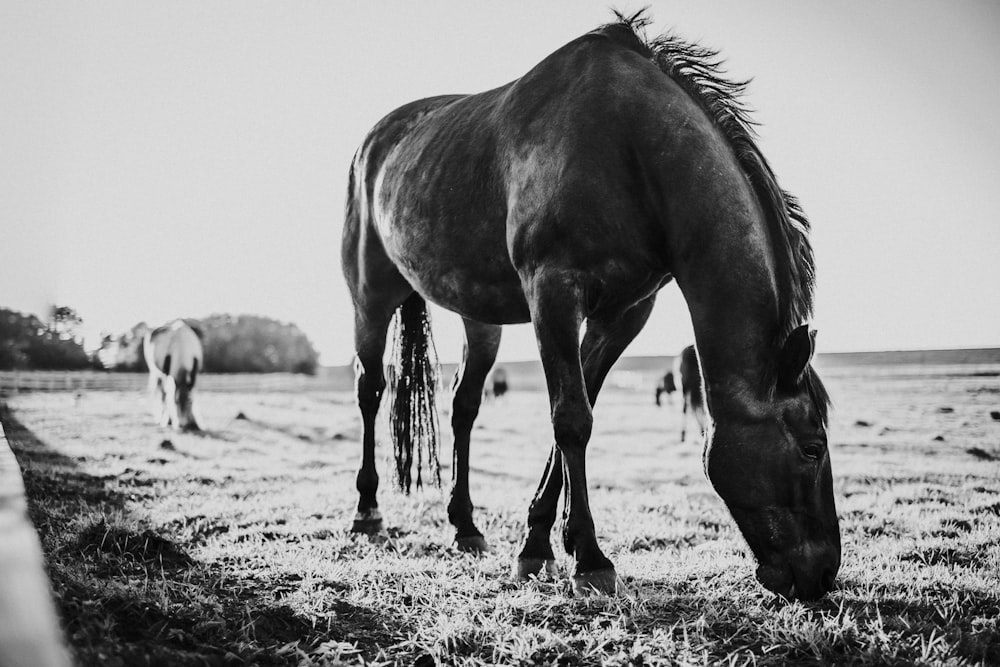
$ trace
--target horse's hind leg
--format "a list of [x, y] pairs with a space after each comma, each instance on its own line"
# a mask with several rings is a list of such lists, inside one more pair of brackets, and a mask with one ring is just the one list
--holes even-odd
[[389, 306], [369, 312], [359, 307], [355, 315], [356, 377], [356, 391], [363, 424], [363, 444], [362, 464], [357, 477], [357, 488], [359, 495], [357, 513], [353, 522], [352, 531], [371, 535], [379, 533], [384, 529], [376, 498], [379, 479], [375, 465], [375, 422], [380, 403], [386, 384], [383, 371], [383, 360], [388, 326], [391, 320], [394, 306]]
[[465, 331], [465, 342], [463, 360], [457, 375], [453, 401], [452, 422], [454, 437], [453, 484], [448, 510], [449, 520], [456, 529], [456, 540], [459, 550], [480, 553], [488, 550], [487, 542], [473, 522], [473, 507], [469, 490], [469, 455], [471, 431], [481, 404], [484, 382], [495, 360], [501, 337], [501, 327], [464, 319]]
[[687, 391], [683, 392], [682, 421], [680, 439], [681, 444], [685, 441], [686, 433], [686, 429], [688, 418], [687, 416], [689, 403], [689, 395]]

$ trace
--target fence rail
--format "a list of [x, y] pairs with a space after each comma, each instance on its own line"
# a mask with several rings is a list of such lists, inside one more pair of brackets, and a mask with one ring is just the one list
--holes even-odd
[[[22, 391], [140, 391], [147, 387], [148, 377], [147, 373], [113, 373], [97, 371], [0, 371], [0, 393], [16, 393]], [[299, 391], [347, 391], [353, 387], [353, 378], [350, 374], [338, 373], [317, 377], [286, 373], [268, 374], [205, 374], [198, 376], [198, 390], [224, 392]]]

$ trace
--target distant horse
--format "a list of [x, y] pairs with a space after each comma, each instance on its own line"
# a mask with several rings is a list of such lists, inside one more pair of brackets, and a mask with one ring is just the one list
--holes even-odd
[[689, 407], [703, 435], [707, 425], [707, 419], [701, 373], [695, 346], [691, 345], [683, 349], [681, 353], [674, 359], [674, 369], [675, 376], [680, 378], [683, 403], [680, 442], [685, 441]]
[[657, 406], [661, 406], [661, 395], [665, 393], [668, 397], [677, 390], [674, 371], [668, 371], [661, 379], [659, 384], [657, 385], [655, 393], [655, 402]]
[[150, 372], [149, 386], [159, 409], [158, 419], [161, 426], [171, 426], [177, 430], [200, 430], [193, 413], [193, 391], [199, 370], [203, 367], [203, 351], [200, 333], [181, 319], [147, 332], [143, 343], [144, 356]]
[[502, 368], [495, 368], [487, 379], [486, 386], [484, 394], [486, 398], [499, 398], [503, 396], [508, 392], [509, 388], [506, 371]]
[[602, 27], [561, 47], [517, 80], [481, 94], [440, 96], [415, 101], [390, 113], [370, 131], [351, 163], [341, 259], [354, 306], [358, 404], [364, 424], [355, 531], [379, 532], [383, 525], [376, 498], [375, 419], [385, 385], [382, 366], [388, 328], [398, 308], [400, 372], [393, 402], [398, 479], [408, 490], [412, 455], [434, 461], [434, 374], [426, 371], [427, 299], [459, 314], [465, 322], [465, 350], [451, 415], [454, 443], [453, 485], [447, 512], [460, 549], [484, 551], [487, 543], [475, 525], [468, 485], [470, 433], [482, 399], [482, 385], [496, 357], [503, 324], [533, 322], [547, 384], [555, 443], [527, 517], [527, 532], [515, 571], [521, 579], [555, 567], [550, 535], [565, 484], [562, 543], [575, 560], [574, 590], [615, 591], [618, 575], [599, 545], [589, 505], [584, 453], [593, 428], [592, 406], [612, 365], [645, 324], [658, 291], [675, 277], [691, 312], [714, 429], [704, 457], [706, 470], [758, 561], [757, 578], [765, 587], [783, 596], [813, 599], [831, 590], [840, 562], [840, 538], [827, 445], [827, 394], [810, 364], [815, 341], [804, 321], [811, 313], [814, 269], [807, 222], [795, 199], [785, 193], [756, 145], [748, 116], [738, 99], [743, 86], [722, 78], [716, 53], [668, 35], [647, 41], [640, 33], [648, 22], [641, 13]]

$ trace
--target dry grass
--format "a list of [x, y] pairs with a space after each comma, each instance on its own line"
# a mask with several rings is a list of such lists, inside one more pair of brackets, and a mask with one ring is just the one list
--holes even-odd
[[64, 624], [79, 662], [83, 664], [447, 664], [1000, 664], [1000, 424], [988, 415], [1000, 402], [1000, 380], [989, 367], [952, 369], [829, 369], [827, 377], [837, 403], [832, 448], [845, 558], [838, 591], [816, 604], [780, 603], [753, 582], [751, 560], [728, 515], [700, 471], [700, 450], [677, 443], [678, 414], [652, 405], [651, 396], [610, 391], [602, 398], [590, 453], [594, 511], [603, 542], [629, 592], [615, 598], [572, 598], [565, 579], [517, 584], [508, 575], [523, 519], [549, 444], [545, 396], [525, 391], [484, 407], [473, 442], [473, 486], [478, 522], [496, 550], [480, 559], [453, 550], [443, 491], [401, 497], [384, 488], [381, 497], [391, 536], [381, 543], [347, 533], [353, 511], [359, 420], [348, 395], [260, 395], [204, 394], [200, 398], [207, 435], [173, 435], [155, 429], [135, 394], [92, 393], [74, 404], [66, 394], [29, 394], [13, 397], [0, 415], [25, 473], [33, 519], [41, 535]]

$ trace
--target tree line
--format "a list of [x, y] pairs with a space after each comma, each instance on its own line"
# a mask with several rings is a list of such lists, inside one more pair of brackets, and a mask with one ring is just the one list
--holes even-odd
[[92, 367], [92, 359], [84, 350], [82, 343], [75, 335], [76, 329], [83, 320], [69, 307], [52, 308], [48, 321], [43, 321], [35, 315], [23, 313], [5, 308], [0, 308], [0, 370], [76, 370]]
[[[48, 321], [43, 321], [35, 316], [0, 307], [0, 370], [74, 370], [92, 368], [120, 371], [143, 372], [147, 370], [142, 348], [145, 336], [152, 328], [143, 321], [121, 334], [104, 334], [98, 349], [89, 354], [84, 349], [82, 339], [76, 334], [83, 319], [70, 307], [53, 308]], [[229, 373], [256, 373], [285, 372], [315, 374], [318, 367], [318, 354], [309, 339], [296, 325], [257, 315], [214, 314], [200, 319], [184, 318], [202, 337], [206, 372]]]

